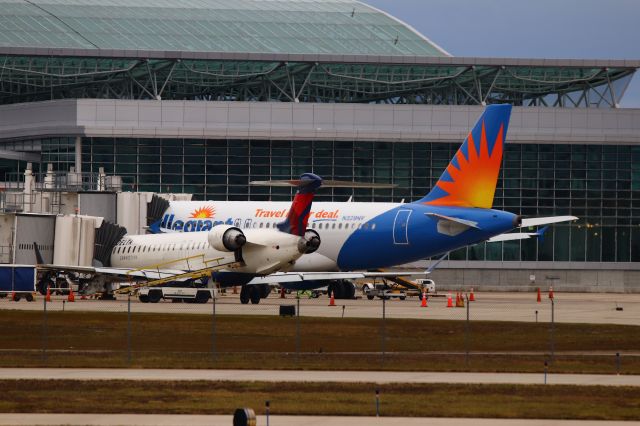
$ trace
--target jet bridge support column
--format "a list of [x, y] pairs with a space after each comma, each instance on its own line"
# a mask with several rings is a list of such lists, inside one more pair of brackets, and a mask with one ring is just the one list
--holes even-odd
[[82, 139], [80, 136], [76, 136], [75, 141], [75, 170], [78, 174], [82, 172]]

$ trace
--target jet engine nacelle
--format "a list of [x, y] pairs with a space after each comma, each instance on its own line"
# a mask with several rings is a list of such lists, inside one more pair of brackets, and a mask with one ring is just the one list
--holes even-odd
[[208, 242], [215, 250], [226, 252], [235, 252], [243, 247], [247, 240], [242, 230], [236, 227], [228, 225], [218, 225], [211, 230], [208, 235]]
[[305, 233], [304, 238], [300, 239], [298, 245], [298, 249], [301, 253], [306, 254], [310, 254], [316, 252], [320, 246], [321, 240], [319, 234], [315, 230], [307, 229]]

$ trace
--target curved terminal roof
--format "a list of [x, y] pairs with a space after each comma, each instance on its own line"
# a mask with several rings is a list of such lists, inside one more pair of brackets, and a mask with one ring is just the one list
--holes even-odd
[[331, 54], [406, 56], [448, 56], [446, 52], [407, 25], [381, 11], [354, 0], [138, 0], [134, 2], [130, 0], [0, 0], [0, 47], [142, 50], [205, 52]]

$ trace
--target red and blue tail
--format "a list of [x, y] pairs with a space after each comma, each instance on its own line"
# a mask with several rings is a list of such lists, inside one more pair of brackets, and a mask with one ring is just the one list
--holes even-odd
[[502, 161], [503, 147], [507, 132], [512, 105], [504, 104], [488, 106], [447, 167], [434, 187], [429, 194], [417, 202], [429, 205], [440, 206], [491, 208]]
[[322, 184], [322, 179], [317, 175], [310, 173], [306, 173], [301, 176], [299, 180], [290, 181], [297, 186], [298, 190], [294, 198], [286, 220], [276, 226], [280, 231], [299, 236], [304, 236], [306, 231], [312, 203], [316, 191]]

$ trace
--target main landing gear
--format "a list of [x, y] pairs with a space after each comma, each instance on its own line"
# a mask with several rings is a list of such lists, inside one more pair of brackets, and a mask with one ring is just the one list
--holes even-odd
[[243, 285], [241, 289], [240, 296], [240, 300], [242, 304], [248, 304], [250, 300], [252, 304], [259, 304], [261, 299], [268, 297], [271, 291], [271, 287], [265, 283], [260, 285]]

